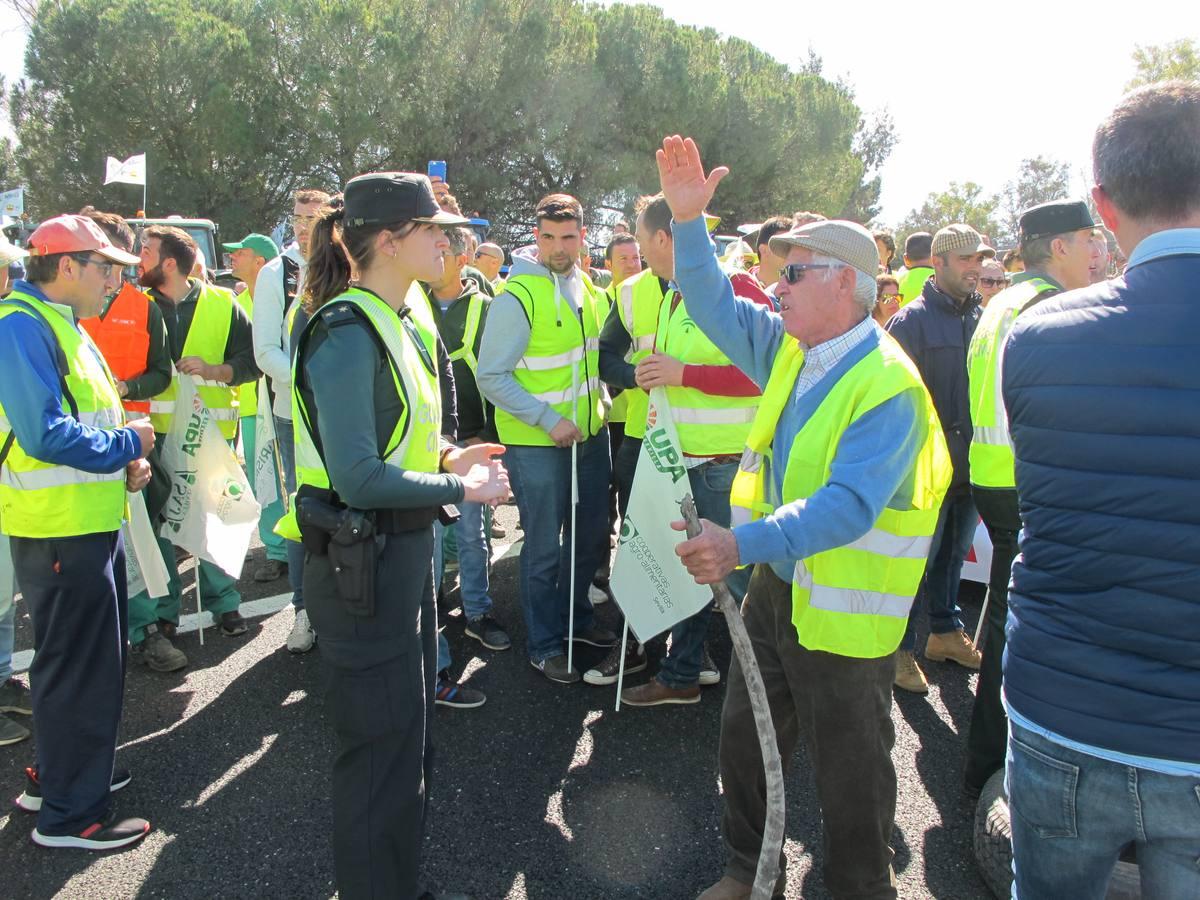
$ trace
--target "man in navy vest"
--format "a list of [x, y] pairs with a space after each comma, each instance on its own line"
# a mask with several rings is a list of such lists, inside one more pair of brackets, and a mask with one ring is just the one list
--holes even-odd
[[1200, 816], [1200, 350], [1195, 303], [1200, 275], [1200, 83], [1176, 81], [1150, 85], [1125, 96], [1096, 132], [1093, 146], [1096, 208], [1129, 260], [1124, 276], [1049, 299], [1017, 319], [1003, 363], [1003, 395], [1016, 456], [1016, 478], [1023, 529], [1010, 589], [1003, 690], [1011, 720], [1007, 778], [1011, 809], [1016, 898], [1101, 898], [1121, 849], [1135, 843], [1143, 888], [1149, 897], [1200, 897], [1200, 867], [1196, 865]]

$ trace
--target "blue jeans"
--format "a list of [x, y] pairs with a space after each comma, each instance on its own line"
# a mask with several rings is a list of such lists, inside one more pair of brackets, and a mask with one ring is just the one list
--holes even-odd
[[[522, 609], [527, 631], [527, 651], [534, 662], [564, 654], [563, 642], [568, 636], [571, 546], [572, 448], [510, 445], [504, 457], [526, 535], [519, 566]], [[575, 543], [575, 628], [577, 632], [591, 626], [594, 611], [587, 594], [593, 577], [608, 551], [608, 491], [611, 472], [607, 431], [603, 430], [578, 446], [578, 507], [576, 511], [578, 534]]]
[[[284, 479], [287, 491], [292, 494], [296, 489], [295, 451], [293, 425], [291, 421], [275, 416], [275, 426], [279, 451], [284, 470]], [[288, 576], [289, 584], [293, 592], [292, 604], [297, 611], [304, 609], [303, 587], [304, 548], [300, 542], [286, 541], [287, 547]]]
[[[672, 627], [670, 648], [662, 663], [658, 678], [666, 686], [676, 689], [686, 688], [697, 684], [703, 659], [703, 646], [713, 606], [712, 601], [699, 612]], [[710, 463], [688, 470], [691, 491], [699, 516], [727, 529], [730, 524], [730, 510], [729, 495], [733, 479], [738, 469], [738, 461]], [[725, 581], [739, 603], [747, 589], [751, 568], [736, 569]]]
[[463, 611], [469, 620], [492, 612], [493, 602], [489, 594], [489, 549], [486, 528], [485, 504], [462, 502], [457, 505], [462, 518], [453, 527], [457, 545], [460, 587]]
[[[433, 564], [433, 589], [436, 609], [436, 599], [439, 594], [444, 575], [444, 566], [443, 562], [445, 527], [440, 521], [434, 521], [433, 526], [434, 537]], [[439, 674], [448, 669], [452, 662], [452, 658], [447, 640], [442, 631], [439, 623], [437, 630], [437, 670]]]
[[[275, 533], [273, 529], [283, 513], [283, 503], [280, 498], [262, 507], [258, 527], [259, 536], [266, 550], [266, 558], [282, 562], [287, 562], [287, 540]], [[244, 416], [240, 419], [246, 471], [252, 490], [255, 486], [256, 434], [257, 416]]]
[[1168, 900], [1200, 897], [1200, 868], [1196, 864], [1200, 816], [1200, 778], [1168, 775], [1108, 761], [1061, 746], [1012, 722], [1005, 774], [1010, 806], [1015, 878], [1011, 897], [1026, 900], [1067, 897], [1099, 900], [1106, 895], [1108, 881], [1124, 845], [1135, 842], [1143, 896]]
[[931, 634], [943, 634], [963, 629], [961, 610], [957, 602], [963, 563], [970, 549], [978, 523], [978, 514], [970, 492], [945, 498], [931, 545], [925, 574], [914, 601], [899, 649], [912, 652], [915, 644], [915, 621], [918, 610], [923, 608], [928, 610]]

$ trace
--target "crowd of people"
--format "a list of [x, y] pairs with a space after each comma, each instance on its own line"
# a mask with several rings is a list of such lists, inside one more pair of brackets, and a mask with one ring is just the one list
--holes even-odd
[[[968, 796], [1005, 770], [1012, 813], [1014, 897], [1101, 897], [1119, 853], [1135, 844], [1146, 897], [1198, 896], [1196, 795], [1200, 792], [1200, 429], [1200, 342], [1188, 304], [1200, 266], [1200, 85], [1171, 81], [1130, 93], [1101, 124], [1094, 139], [1094, 206], [1062, 198], [1023, 211], [1018, 246], [1002, 256], [965, 223], [908, 235], [897, 272], [893, 236], [811, 211], [768, 218], [734, 251], [719, 256], [707, 211], [728, 169], [706, 170], [693, 140], [668, 136], [656, 154], [662, 192], [638, 200], [632, 222], [612, 226], [602, 268], [592, 266], [582, 203], [552, 192], [532, 209], [534, 243], [511, 250], [478, 239], [445, 182], [395, 171], [358, 175], [333, 194], [312, 188], [295, 193], [290, 246], [257, 232], [228, 245], [236, 292], [212, 284], [194, 239], [170, 225], [134, 233], [121, 217], [92, 208], [44, 220], [22, 248], [2, 243], [3, 262], [24, 266], [0, 303], [0, 520], [17, 578], [0, 595], [0, 745], [30, 736], [13, 715], [35, 717], [39, 735], [19, 807], [36, 815], [35, 844], [105, 850], [136, 844], [151, 824], [116, 814], [111, 796], [133, 777], [114, 760], [128, 660], [167, 673], [189, 665], [175, 641], [181, 593], [176, 547], [159, 538], [169, 591], [128, 597], [122, 531], [128, 492], [143, 492], [152, 520], [161, 515], [173, 482], [158, 451], [171, 428], [180, 379], [191, 379], [225, 439], [253, 466], [258, 420], [270, 417], [283, 496], [262, 509], [260, 582], [288, 578], [294, 612], [287, 650], [324, 657], [337, 746], [331, 780], [337, 889], [342, 897], [422, 897], [421, 857], [434, 704], [469, 709], [487, 698], [453, 676], [435, 600], [455, 559], [466, 635], [496, 653], [515, 644], [489, 593], [493, 508], [514, 498], [520, 517], [519, 596], [527, 660], [550, 683], [606, 685], [649, 668], [646, 647], [599, 624], [616, 532], [632, 496], [652, 388], [664, 388], [703, 529], [675, 550], [698, 584], [725, 583], [741, 603], [786, 769], [803, 739], [823, 816], [824, 884], [835, 898], [897, 897], [890, 844], [896, 811], [892, 691], [929, 692], [919, 658], [981, 671], [964, 752]], [[766, 778], [741, 659], [726, 673], [719, 753], [726, 869], [701, 900], [750, 898], [767, 816]], [[694, 704], [723, 677], [706, 647], [712, 604], [672, 627], [659, 671], [621, 694], [634, 708]], [[963, 563], [981, 518], [993, 547], [983, 646], [967, 635], [957, 599]], [[199, 601], [224, 636], [246, 634], [236, 580], [206, 559], [196, 561]], [[15, 591], [31, 615], [36, 649], [27, 687], [11, 670]], [[610, 651], [593, 669], [573, 667], [572, 641]], [[1110, 272], [1110, 235], [1128, 263]]]

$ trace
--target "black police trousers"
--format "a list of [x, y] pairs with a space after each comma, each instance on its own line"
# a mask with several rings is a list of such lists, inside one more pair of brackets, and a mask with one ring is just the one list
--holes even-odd
[[376, 537], [382, 544], [378, 565], [375, 615], [368, 617], [347, 615], [339, 601], [329, 557], [305, 554], [304, 593], [311, 624], [317, 630], [319, 651], [330, 668], [325, 713], [336, 731], [337, 747], [332, 776], [333, 846], [337, 887], [342, 900], [409, 900], [418, 896], [420, 857], [432, 764], [430, 741], [436, 673], [436, 620], [432, 576], [433, 533], [431, 526], [418, 531]]
[[981, 668], [968, 736], [965, 786], [970, 793], [978, 794], [992, 774], [1004, 767], [1008, 740], [1008, 722], [1002, 699], [1002, 659], [1006, 643], [1007, 597], [1012, 565], [1018, 550], [1017, 540], [1021, 525], [1016, 489], [992, 489], [973, 487], [973, 497], [978, 511], [988, 531], [993, 548], [989, 582], [987, 620], [984, 626]]

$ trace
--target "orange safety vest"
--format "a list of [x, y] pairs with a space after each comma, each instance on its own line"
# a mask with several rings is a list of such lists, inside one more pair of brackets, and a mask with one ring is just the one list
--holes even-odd
[[[116, 379], [125, 381], [143, 374], [147, 370], [150, 341], [148, 325], [150, 297], [126, 281], [103, 317], [94, 317], [80, 320], [79, 324], [86, 330], [100, 350]], [[149, 414], [151, 402], [147, 400], [123, 400], [123, 406], [129, 412]]]

